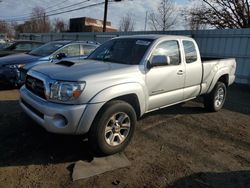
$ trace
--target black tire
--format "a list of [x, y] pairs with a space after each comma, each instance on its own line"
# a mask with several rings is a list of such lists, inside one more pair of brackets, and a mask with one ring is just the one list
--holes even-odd
[[[222, 82], [217, 82], [212, 91], [208, 94], [204, 96], [204, 105], [205, 109], [211, 112], [215, 112], [220, 110], [223, 106], [226, 98], [227, 90], [227, 89], [224, 83]], [[222, 92], [223, 92], [223, 96], [222, 98], [222, 93], [221, 94], [220, 100], [218, 100], [218, 92]]]
[[[131, 140], [134, 133], [136, 121], [137, 120], [135, 111], [133, 107], [129, 104], [123, 101], [117, 101], [111, 101], [106, 104], [97, 115], [92, 125], [88, 136], [89, 142], [90, 147], [93, 152], [98, 155], [109, 155], [114, 154], [120, 152], [125, 149]], [[124, 116], [124, 121], [126, 121], [126, 127], [130, 124], [129, 131], [122, 128], [125, 124], [121, 125], [122, 126], [117, 125], [119, 121], [117, 119], [115, 124], [113, 120], [117, 118], [122, 119], [118, 116]], [[117, 126], [120, 126], [120, 130], [113, 128]], [[118, 136], [121, 135], [124, 134], [124, 138]], [[118, 142], [119, 139], [120, 144], [116, 145]], [[122, 141], [120, 140], [125, 139]], [[108, 130], [111, 129], [113, 130]]]

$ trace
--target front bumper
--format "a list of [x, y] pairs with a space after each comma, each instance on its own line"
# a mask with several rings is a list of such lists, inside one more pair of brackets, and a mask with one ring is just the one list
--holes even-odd
[[20, 104], [23, 110], [35, 121], [43, 127], [49, 132], [64, 134], [76, 134], [77, 127], [83, 113], [86, 107], [86, 105], [68, 105], [53, 103], [44, 100], [38, 97], [32, 93], [30, 92], [23, 86], [20, 90]]
[[63, 104], [53, 103], [45, 100], [35, 95], [29, 91], [28, 91], [24, 85], [20, 90], [20, 104], [23, 110], [35, 121], [49, 132], [61, 134], [69, 134], [73, 135], [78, 134], [78, 135], [87, 133], [89, 130], [97, 114], [101, 108], [106, 102], [86, 104], [74, 105]]

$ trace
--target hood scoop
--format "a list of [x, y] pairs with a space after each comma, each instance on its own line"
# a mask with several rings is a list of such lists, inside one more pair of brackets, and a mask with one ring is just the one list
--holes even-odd
[[74, 62], [68, 61], [61, 61], [55, 64], [59, 65], [68, 66], [69, 67], [75, 64]]

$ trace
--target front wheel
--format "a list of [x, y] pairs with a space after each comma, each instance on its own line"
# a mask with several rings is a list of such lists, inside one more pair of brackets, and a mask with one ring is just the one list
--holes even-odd
[[225, 84], [222, 82], [217, 82], [214, 88], [211, 93], [210, 93], [204, 97], [204, 105], [207, 110], [214, 112], [218, 111], [223, 107], [226, 97], [226, 93], [227, 93]]
[[121, 101], [112, 101], [107, 103], [104, 107], [98, 114], [93, 123], [89, 133], [89, 141], [91, 149], [97, 154], [104, 155], [109, 155], [120, 152], [125, 149], [125, 148], [129, 143], [132, 138], [135, 129], [136, 119], [136, 115], [135, 111], [131, 105], [125, 102]]

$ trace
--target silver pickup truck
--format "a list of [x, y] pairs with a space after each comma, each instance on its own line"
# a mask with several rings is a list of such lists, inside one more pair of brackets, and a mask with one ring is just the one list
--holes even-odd
[[28, 72], [25, 84], [20, 90], [20, 105], [28, 115], [49, 132], [64, 134], [87, 134], [92, 151], [107, 155], [119, 152], [127, 146], [133, 135], [137, 119], [146, 113], [179, 103], [193, 99], [200, 95], [204, 96], [204, 107], [210, 111], [219, 111], [225, 102], [227, 87], [233, 83], [235, 78], [236, 63], [234, 59], [202, 59], [195, 41], [191, 38], [182, 36], [152, 35], [136, 35], [115, 38], [105, 43], [92, 52], [83, 63], [76, 63], [64, 61], [54, 64], [36, 66]]

